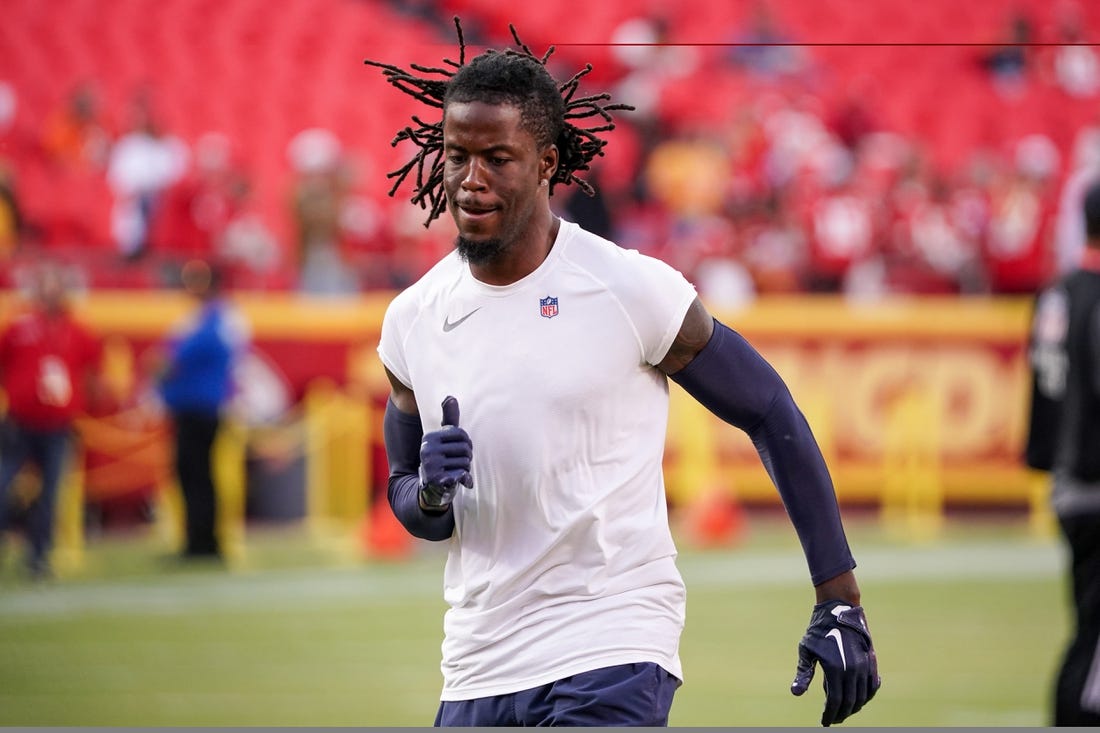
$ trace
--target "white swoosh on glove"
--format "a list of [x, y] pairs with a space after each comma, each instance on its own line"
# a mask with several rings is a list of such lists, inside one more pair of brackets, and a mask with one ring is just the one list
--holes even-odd
[[842, 669], [846, 671], [846, 658], [842, 643], [841, 634], [838, 629], [832, 629], [824, 636], [834, 639], [838, 647], [842, 663]]

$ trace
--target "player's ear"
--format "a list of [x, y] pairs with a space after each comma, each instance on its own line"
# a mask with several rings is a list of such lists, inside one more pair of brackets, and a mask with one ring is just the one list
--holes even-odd
[[558, 148], [555, 144], [551, 144], [543, 151], [540, 162], [540, 180], [549, 182], [553, 177], [558, 167], [559, 161], [559, 152]]

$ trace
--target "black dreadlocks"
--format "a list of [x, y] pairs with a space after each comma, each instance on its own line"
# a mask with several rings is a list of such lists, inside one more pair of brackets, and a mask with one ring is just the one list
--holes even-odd
[[[555, 185], [575, 183], [589, 196], [595, 193], [591, 185], [575, 174], [589, 170], [592, 159], [602, 155], [606, 142], [597, 135], [615, 128], [610, 112], [635, 108], [626, 104], [602, 104], [611, 98], [607, 93], [575, 98], [581, 79], [592, 71], [590, 63], [564, 83], [558, 84], [544, 67], [555, 49], [552, 45], [540, 59], [520, 39], [514, 27], [509, 25], [512, 38], [520, 50], [489, 50], [466, 63], [466, 48], [458, 16], [454, 18], [459, 45], [459, 61], [443, 59], [444, 67], [427, 67], [410, 63], [410, 70], [368, 59], [363, 63], [381, 68], [388, 82], [428, 106], [443, 110], [451, 101], [464, 102], [479, 100], [494, 104], [507, 103], [516, 105], [521, 113], [521, 122], [541, 146], [556, 143], [559, 153], [559, 166], [549, 183], [551, 195]], [[403, 140], [411, 140], [419, 149], [410, 161], [386, 176], [397, 179], [388, 194], [392, 197], [410, 173], [416, 169], [416, 182], [411, 201], [429, 211], [426, 227], [447, 208], [443, 184], [443, 121], [428, 123], [413, 114], [413, 125], [400, 130], [391, 142], [394, 147]], [[599, 116], [604, 123], [583, 129], [569, 121]], [[413, 72], [432, 76], [417, 77]]]

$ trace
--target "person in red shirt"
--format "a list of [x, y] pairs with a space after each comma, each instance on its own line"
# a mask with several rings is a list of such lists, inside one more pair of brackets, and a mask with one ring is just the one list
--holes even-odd
[[36, 464], [41, 474], [41, 489], [28, 513], [26, 527], [28, 544], [27, 565], [32, 578], [41, 579], [50, 576], [49, 555], [52, 544], [57, 492], [69, 452], [74, 420], [84, 409], [86, 389], [96, 379], [101, 353], [100, 339], [73, 318], [68, 305], [68, 292], [62, 270], [51, 264], [44, 264], [33, 271], [29, 308], [15, 316], [0, 333], [0, 381], [9, 402], [0, 448], [0, 533], [6, 528], [9, 518], [9, 491], [15, 477], [29, 459]]

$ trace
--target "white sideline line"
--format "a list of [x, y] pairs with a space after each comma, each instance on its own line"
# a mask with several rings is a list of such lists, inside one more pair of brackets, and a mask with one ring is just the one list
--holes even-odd
[[368, 571], [346, 571], [327, 569], [288, 572], [234, 573], [199, 575], [170, 579], [163, 577], [145, 581], [107, 582], [83, 585], [54, 584], [47, 587], [21, 588], [0, 597], [0, 628], [6, 618], [14, 615], [43, 614], [58, 616], [92, 613], [130, 614], [174, 614], [206, 609], [235, 610], [266, 608], [275, 612], [281, 609], [338, 602], [375, 604], [421, 596], [441, 596], [441, 567], [438, 576], [412, 572], [400, 578], [372, 576]]
[[[412, 564], [400, 575], [379, 575], [368, 566], [352, 569], [321, 569], [269, 572], [190, 575], [174, 578], [163, 576], [144, 581], [116, 581], [66, 585], [58, 583], [42, 587], [23, 586], [0, 590], [0, 629], [6, 621], [30, 615], [62, 616], [95, 613], [126, 614], [172, 614], [206, 610], [253, 610], [263, 606], [273, 611], [334, 603], [375, 605], [417, 598], [442, 603], [442, 556], [438, 565]], [[861, 583], [924, 580], [967, 580], [971, 581], [1057, 577], [1063, 570], [1064, 557], [1058, 544], [1051, 542], [1008, 541], [955, 545], [870, 549], [856, 553]], [[678, 561], [690, 595], [692, 587], [761, 587], [792, 585], [809, 582], [805, 563], [799, 550], [763, 552], [733, 550], [685, 555]]]
[[[1059, 575], [1062, 571], [1064, 559], [1060, 546], [1053, 542], [1008, 541], [955, 545], [932, 545], [923, 547], [854, 549], [859, 580], [881, 582], [923, 580], [1002, 580], [1008, 578], [1039, 578]], [[752, 585], [763, 586], [786, 585], [798, 582], [808, 582], [808, 573], [802, 554], [797, 552], [789, 554], [760, 555], [740, 561], [736, 554], [717, 556], [701, 555], [679, 563], [690, 594], [691, 586]]]

